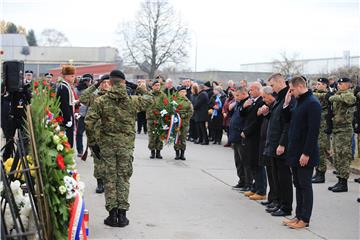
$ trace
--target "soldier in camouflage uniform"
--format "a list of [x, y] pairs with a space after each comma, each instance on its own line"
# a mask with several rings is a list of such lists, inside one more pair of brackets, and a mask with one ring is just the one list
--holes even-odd
[[176, 154], [175, 160], [186, 160], [185, 155], [184, 157], [186, 146], [186, 142], [187, 134], [189, 129], [189, 125], [190, 119], [193, 113], [193, 108], [192, 104], [188, 98], [186, 97], [187, 91], [186, 86], [182, 86], [178, 88], [177, 104], [178, 103], [177, 109], [179, 114], [182, 119], [182, 127], [180, 128], [180, 132], [178, 142], [178, 144], [175, 144], [174, 147]]
[[[128, 96], [125, 84], [125, 76], [120, 70], [113, 70], [110, 74], [110, 79], [112, 87], [106, 94], [96, 99], [90, 110], [87, 114], [85, 121], [86, 126], [92, 135], [96, 127], [100, 128], [100, 134], [99, 143], [101, 157], [104, 162], [105, 168], [105, 196], [106, 208], [110, 215], [104, 220], [104, 224], [114, 227], [123, 227], [129, 224], [129, 220], [126, 217], [126, 212], [129, 208], [129, 204], [128, 200], [129, 194], [129, 181], [133, 171], [132, 165], [135, 136], [135, 121], [136, 113], [145, 109], [152, 104], [152, 97], [147, 95], [141, 96]], [[140, 87], [145, 89], [145, 85]]]
[[151, 153], [150, 158], [152, 159], [156, 158], [155, 157], [162, 160], [161, 151], [163, 147], [163, 141], [159, 138], [161, 137], [157, 135], [155, 131], [155, 126], [160, 123], [158, 123], [156, 119], [157, 119], [160, 114], [161, 109], [159, 108], [162, 104], [161, 102], [165, 96], [165, 94], [160, 90], [161, 86], [159, 81], [155, 80], [152, 85], [152, 89], [151, 94], [153, 97], [153, 105], [147, 109], [146, 115], [148, 127], [148, 135], [149, 139], [148, 148], [150, 149]]
[[312, 182], [315, 183], [325, 183], [325, 175], [327, 168], [327, 160], [329, 160], [330, 140], [330, 136], [331, 127], [327, 123], [326, 119], [327, 119], [329, 113], [328, 109], [330, 106], [328, 99], [332, 94], [328, 91], [329, 82], [327, 78], [319, 78], [317, 81], [316, 88], [314, 91], [314, 95], [318, 98], [322, 108], [321, 124], [320, 126], [319, 135], [320, 159], [318, 167], [316, 169], [316, 173], [313, 177]]
[[[97, 180], [97, 184], [96, 193], [104, 193], [104, 183], [105, 171], [104, 162], [100, 158], [99, 148], [98, 144], [99, 138], [99, 126], [95, 126], [95, 131], [93, 131], [95, 135], [91, 135], [92, 131], [86, 128], [87, 136], [87, 143], [91, 151], [93, 157], [94, 163], [94, 171], [93, 175]], [[108, 73], [100, 78], [95, 84], [91, 86], [83, 92], [79, 99], [81, 103], [87, 106], [89, 112], [96, 98], [104, 95], [110, 88], [110, 83]], [[97, 89], [100, 85], [100, 90]], [[97, 123], [100, 124], [100, 122]]]
[[334, 162], [335, 168], [338, 176], [339, 181], [333, 186], [329, 187], [329, 190], [335, 192], [348, 192], [347, 181], [350, 171], [350, 163], [352, 159], [351, 143], [352, 139], [352, 120], [356, 98], [351, 90], [351, 80], [348, 78], [342, 78], [338, 80], [338, 90], [334, 95], [329, 98], [329, 100], [333, 105], [333, 111], [334, 113], [333, 122], [334, 154]]

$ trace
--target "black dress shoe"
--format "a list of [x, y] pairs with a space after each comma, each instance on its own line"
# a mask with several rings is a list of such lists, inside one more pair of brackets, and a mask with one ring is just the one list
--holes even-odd
[[237, 190], [239, 190], [244, 187], [244, 184], [243, 183], [239, 183], [237, 184], [233, 186], [232, 185], [232, 189]]
[[251, 189], [251, 187], [245, 187], [247, 186], [240, 188], [239, 191], [244, 192], [250, 191]]
[[267, 206], [271, 204], [273, 202], [266, 200], [268, 201], [262, 201], [260, 202], [263, 206]]
[[278, 207], [278, 203], [274, 202], [271, 203], [265, 207], [270, 208]]
[[272, 208], [266, 208], [265, 211], [269, 213], [272, 213], [278, 211], [280, 208], [277, 206], [276, 206]]
[[209, 142], [202, 142], [201, 145], [209, 145]]
[[287, 216], [291, 215], [291, 212], [283, 211], [282, 209], [278, 209], [277, 211], [271, 213], [272, 216]]

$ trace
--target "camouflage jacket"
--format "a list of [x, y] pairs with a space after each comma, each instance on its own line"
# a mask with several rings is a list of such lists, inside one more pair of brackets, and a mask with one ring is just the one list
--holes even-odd
[[353, 91], [350, 89], [344, 91], [338, 90], [334, 95], [329, 98], [329, 100], [333, 105], [333, 113], [334, 115], [333, 120], [333, 124], [334, 128], [341, 128], [345, 126], [347, 127], [352, 125], [353, 113], [355, 109], [354, 110], [354, 105], [356, 101], [356, 97], [354, 96]]
[[178, 106], [177, 108], [179, 111], [179, 113], [183, 121], [183, 125], [186, 126], [188, 125], [191, 117], [192, 116], [194, 111], [193, 108], [191, 101], [186, 98], [188, 97], [184, 97], [178, 96], [177, 99]]
[[99, 142], [98, 143], [101, 149], [107, 148], [127, 149], [131, 150], [134, 148], [135, 134], [135, 123], [136, 113], [145, 109], [152, 104], [152, 97], [148, 95], [140, 96], [128, 96], [124, 85], [118, 85], [114, 86], [104, 95], [96, 99], [87, 114], [85, 120], [86, 128], [89, 134], [94, 134], [95, 128], [98, 126], [100, 134]]
[[153, 120], [157, 119], [158, 115], [160, 114], [161, 108], [163, 105], [162, 101], [166, 95], [162, 92], [164, 91], [153, 91], [149, 94], [153, 97], [153, 102], [151, 106], [147, 109], [146, 110], [146, 116], [147, 120], [153, 121]]
[[[326, 98], [328, 93], [328, 91], [318, 90], [314, 90], [313, 94], [317, 97], [320, 103], [322, 108], [321, 119], [321, 125], [320, 125], [322, 130], [326, 128], [326, 117], [328, 113], [329, 104]], [[320, 131], [321, 133], [324, 131]]]
[[[90, 111], [93, 104], [96, 98], [97, 98], [104, 95], [107, 91], [106, 90], [102, 90], [98, 91], [98, 89], [93, 85], [86, 89], [82, 94], [79, 99], [80, 102], [88, 107], [88, 112]], [[100, 134], [99, 130], [100, 122], [98, 122], [93, 131], [86, 129], [87, 139], [88, 145], [93, 145], [97, 143], [99, 139], [99, 134]]]

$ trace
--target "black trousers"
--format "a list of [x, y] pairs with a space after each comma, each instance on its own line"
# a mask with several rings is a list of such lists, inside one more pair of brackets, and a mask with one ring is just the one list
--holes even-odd
[[198, 139], [198, 133], [195, 120], [194, 119], [190, 119], [189, 130], [189, 137], [195, 140]]
[[312, 176], [314, 168], [312, 167], [292, 167], [293, 177], [293, 182], [296, 189], [296, 217], [304, 222], [309, 223], [312, 212], [313, 204], [313, 197], [312, 180]]
[[147, 127], [146, 112], [139, 112], [137, 115], [137, 132], [140, 133], [141, 133], [142, 128], [145, 134], [146, 132], [147, 134]]
[[245, 184], [245, 178], [244, 159], [244, 149], [241, 143], [233, 143], [234, 155], [235, 164], [237, 172], [237, 175], [239, 179], [238, 182], [238, 184]]
[[65, 127], [65, 133], [68, 139], [69, 145], [70, 143], [71, 148], [73, 148], [74, 138], [74, 128], [73, 126], [69, 128], [67, 127]]
[[199, 142], [201, 142], [208, 143], [209, 141], [206, 129], [205, 121], [200, 121], [202, 122], [196, 122], [199, 136]]
[[267, 175], [269, 186], [268, 201], [277, 203], [279, 202], [278, 191], [278, 187], [276, 183], [275, 185], [275, 182], [273, 174], [273, 164], [274, 158], [268, 158], [265, 160], [267, 165], [266, 168]]
[[280, 207], [283, 211], [288, 212], [292, 212], [293, 193], [292, 178], [292, 174], [290, 168], [286, 163], [284, 159], [278, 158], [274, 158], [273, 173], [274, 182], [277, 186], [279, 195], [279, 201]]
[[84, 121], [85, 117], [80, 117], [77, 122], [76, 140], [76, 144], [77, 152], [81, 154], [83, 153], [83, 134], [85, 130], [85, 125]]
[[252, 166], [252, 175], [255, 181], [253, 183], [251, 189], [251, 191], [259, 195], [266, 195], [267, 184], [265, 167], [263, 166]]
[[220, 126], [217, 126], [213, 128], [214, 141], [220, 143], [221, 143], [223, 133], [223, 129], [222, 126], [218, 127]]

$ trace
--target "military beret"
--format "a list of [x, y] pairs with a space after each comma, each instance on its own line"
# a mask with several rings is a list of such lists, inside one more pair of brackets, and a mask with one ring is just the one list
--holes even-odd
[[323, 83], [327, 85], [329, 84], [329, 80], [326, 78], [318, 78], [317, 81], [321, 83]]
[[82, 78], [84, 80], [93, 80], [93, 75], [89, 73], [87, 73], [83, 75]]
[[43, 76], [47, 77], [51, 77], [49, 78], [53, 77], [53, 74], [51, 73], [47, 73]]
[[186, 86], [181, 86], [183, 85], [179, 86], [178, 85], [177, 91], [187, 90]]
[[106, 74], [100, 77], [102, 78], [99, 79], [104, 80], [109, 80], [110, 77], [109, 74]]
[[154, 80], [152, 83], [152, 87], [153, 86], [158, 83], [160, 82], [158, 80]]
[[31, 70], [27, 70], [26, 69], [25, 74], [29, 73], [33, 74], [33, 71]]
[[124, 73], [122, 71], [118, 70], [113, 70], [112, 72], [111, 70], [110, 77], [116, 77], [124, 80], [126, 79]]
[[212, 87], [210, 81], [208, 81], [204, 83], [204, 86], [209, 87], [209, 88]]
[[349, 82], [350, 84], [351, 80], [351, 79], [344, 77], [346, 78], [340, 78], [338, 81], [338, 83], [342, 83]]

